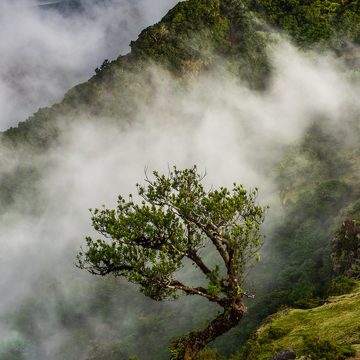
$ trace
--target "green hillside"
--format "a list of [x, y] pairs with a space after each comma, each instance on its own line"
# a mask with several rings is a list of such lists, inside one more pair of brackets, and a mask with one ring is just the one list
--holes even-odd
[[[201, 78], [213, 73], [231, 75], [234, 81], [245, 85], [246, 89], [260, 96], [270, 89], [274, 75], [271, 52], [282, 36], [289, 40], [304, 57], [316, 58], [319, 54], [328, 55], [340, 64], [341, 77], [358, 86], [360, 67], [360, 0], [271, 0], [188, 0], [179, 3], [158, 23], [144, 30], [131, 45], [131, 52], [112, 61], [104, 60], [91, 79], [70, 89], [59, 104], [41, 109], [24, 121], [0, 134], [3, 155], [0, 160], [0, 218], [7, 224], [7, 210], [17, 211], [20, 217], [29, 215], [35, 219], [47, 210], [41, 189], [46, 174], [58, 166], [56, 159], [45, 156], [65, 144], [75, 124], [112, 125], [124, 132], [136, 125], [142, 127], [139, 112], [156, 99], [156, 76], [153, 69], [162, 70], [171, 81], [171, 91], [177, 95], [184, 93]], [[301, 138], [284, 148], [276, 163], [265, 164], [263, 176], [274, 183], [272, 198], [280, 197], [281, 205], [271, 213], [263, 259], [252, 272], [250, 286], [256, 288], [255, 298], [247, 301], [248, 311], [239, 327], [222, 337], [203, 353], [202, 359], [219, 359], [233, 355], [232, 359], [267, 359], [280, 349], [291, 347], [301, 355], [306, 344], [330, 341], [334, 351], [350, 351], [345, 346], [350, 345], [359, 352], [360, 284], [352, 294], [331, 297], [338, 286], [344, 288], [351, 278], [360, 279], [360, 254], [358, 237], [349, 235], [348, 223], [360, 227], [360, 141], [359, 108], [348, 104], [335, 123], [313, 114]], [[44, 273], [44, 279], [39, 279], [35, 296], [26, 299], [20, 308], [14, 309], [3, 320], [14, 334], [13, 338], [0, 342], [0, 358], [13, 360], [44, 359], [41, 338], [46, 335], [38, 324], [38, 319], [56, 318], [66, 334], [60, 343], [65, 352], [56, 355], [50, 360], [67, 359], [105, 360], [126, 359], [135, 355], [144, 360], [168, 359], [167, 345], [172, 338], [201, 325], [218, 310], [208, 304], [190, 300], [162, 305], [140, 297], [132, 286], [109, 279], [64, 279], [68, 292], [63, 294], [58, 283], [50, 284]], [[92, 322], [107, 326], [99, 337], [92, 329]], [[257, 331], [254, 338], [247, 342], [262, 321], [280, 309], [285, 309], [270, 318]], [[49, 288], [53, 297], [50, 305], [57, 310], [52, 314], [48, 300]], [[53, 230], [61, 232], [60, 225], [56, 223]]]
[[137, 108], [136, 97], [151, 99], [151, 88], [146, 70], [149, 63], [163, 66], [171, 71], [177, 79], [192, 77], [215, 66], [220, 58], [233, 73], [254, 87], [262, 89], [266, 85], [271, 69], [265, 48], [273, 41], [273, 35], [278, 29], [289, 35], [302, 49], [315, 47], [323, 51], [332, 50], [346, 57], [352, 68], [359, 66], [357, 54], [349, 49], [350, 42], [359, 43], [360, 23], [360, 1], [286, 1], [205, 0], [188, 0], [179, 3], [158, 23], [144, 30], [136, 41], [131, 43], [131, 52], [113, 61], [105, 61], [96, 71], [96, 75], [86, 82], [76, 86], [67, 93], [62, 102], [49, 108], [41, 109], [27, 120], [3, 133], [3, 141], [9, 142], [14, 146], [28, 144], [34, 148], [42, 148], [48, 146], [58, 135], [58, 129], [55, 123], [61, 117], [60, 122], [65, 122], [64, 117], [71, 117], [67, 121], [71, 122], [81, 113], [117, 118], [121, 122], [130, 122]]
[[[254, 335], [252, 339], [248, 341], [245, 347], [243, 359], [254, 359], [258, 360], [267, 359], [279, 352], [285, 349], [293, 349], [298, 357], [303, 356], [310, 355], [313, 346], [318, 347], [319, 351], [323, 347], [324, 354], [322, 356], [326, 359], [341, 359], [340, 353], [343, 352], [356, 358], [360, 358], [360, 331], [359, 327], [360, 311], [360, 284], [358, 283], [356, 289], [351, 293], [339, 296], [331, 297], [322, 306], [307, 310], [295, 309], [284, 309], [278, 313], [267, 318]], [[332, 357], [325, 357], [325, 351], [333, 352]], [[338, 352], [338, 358], [334, 353]]]

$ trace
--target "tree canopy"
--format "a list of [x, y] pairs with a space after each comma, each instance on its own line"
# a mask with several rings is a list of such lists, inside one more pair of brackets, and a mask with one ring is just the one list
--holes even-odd
[[[144, 186], [137, 184], [137, 191], [141, 200], [136, 202], [131, 194], [128, 200], [119, 195], [117, 209], [106, 208], [91, 210], [93, 226], [104, 238], [95, 240], [90, 237], [86, 237], [87, 247], [78, 254], [78, 266], [93, 274], [121, 276], [138, 285], [144, 294], [156, 300], [176, 298], [182, 293], [201, 296], [221, 306], [225, 311], [211, 321], [205, 329], [191, 333], [174, 342], [172, 346], [172, 359], [191, 358], [208, 343], [238, 324], [246, 309], [242, 299], [246, 294], [242, 287], [248, 265], [257, 255], [263, 239], [260, 233], [260, 227], [264, 219], [265, 208], [256, 204], [257, 189], [246, 191], [242, 185], [233, 184], [231, 191], [224, 187], [206, 190], [202, 181], [204, 177], [195, 166], [189, 169], [180, 170], [175, 167], [166, 175], [161, 175], [155, 171], [152, 178], [146, 177]], [[186, 257], [203, 273], [207, 286], [191, 286], [177, 279], [175, 274], [183, 267]], [[214, 265], [207, 264], [202, 253], [208, 253], [211, 248], [219, 261]]]

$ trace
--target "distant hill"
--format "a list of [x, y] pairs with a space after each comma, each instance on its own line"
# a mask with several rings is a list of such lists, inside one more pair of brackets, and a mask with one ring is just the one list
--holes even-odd
[[57, 11], [63, 14], [64, 15], [71, 15], [77, 12], [85, 11], [84, 10], [84, 5], [83, 0], [38, 0], [38, 7], [42, 9], [43, 10], [52, 10]]

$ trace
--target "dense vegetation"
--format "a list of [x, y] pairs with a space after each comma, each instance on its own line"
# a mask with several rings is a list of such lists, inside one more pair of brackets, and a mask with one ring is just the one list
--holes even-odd
[[335, 0], [316, 1], [296, 0], [287, 1], [279, 0], [268, 1], [264, 0], [250, 0], [250, 8], [262, 14], [268, 23], [289, 33], [298, 44], [305, 47], [323, 45], [339, 49], [347, 45], [348, 40], [355, 43], [360, 43], [359, 13], [360, 5], [359, 1]]
[[[348, 70], [359, 71], [359, 63], [356, 46], [360, 43], [360, 1], [314, 1], [294, 0], [290, 1], [188, 0], [178, 4], [158, 23], [143, 31], [137, 40], [131, 43], [131, 53], [110, 62], [106, 60], [90, 80], [71, 89], [61, 103], [40, 110], [25, 121], [1, 134], [1, 142], [7, 148], [0, 184], [1, 188], [0, 201], [2, 215], [12, 205], [34, 215], [42, 205], [42, 198], [36, 186], [47, 164], [37, 158], [59, 144], [72, 123], [84, 118], [112, 122], [123, 128], [136, 121], [137, 110], [144, 103], [151, 103], [153, 96], [153, 76], [149, 64], [160, 65], [170, 72], [177, 87], [183, 89], [199, 75], [221, 66], [259, 92], [265, 90], [273, 74], [266, 47], [277, 40], [276, 31], [284, 31], [298, 47], [326, 52], [334, 52], [346, 61]], [[244, 319], [244, 325], [216, 343], [218, 350], [226, 355], [237, 351], [264, 318], [285, 305], [305, 309], [323, 304], [329, 295], [338, 295], [351, 289], [354, 283], [348, 277], [359, 278], [360, 165], [358, 113], [344, 116], [343, 124], [334, 130], [324, 121], [316, 119], [301, 141], [284, 150], [284, 156], [273, 173], [283, 205], [282, 214], [275, 219], [269, 231], [267, 246], [264, 250], [267, 255], [252, 276], [252, 282], [257, 290], [255, 299], [248, 302], [249, 312]], [[64, 349], [73, 349], [74, 342], [83, 345], [90, 359], [126, 358], [136, 354], [140, 359], [146, 358], [148, 349], [152, 349], [155, 359], [167, 358], [166, 345], [170, 338], [190, 329], [201, 326], [202, 321], [215, 313], [215, 308], [195, 302], [190, 304], [196, 317], [192, 318], [170, 304], [160, 308], [151, 301], [144, 306], [160, 315], [145, 313], [143, 303], [137, 302], [133, 289], [109, 279], [106, 283], [96, 282], [85, 290], [89, 299], [87, 307], [83, 307], [81, 298], [63, 298], [61, 293], [54, 290], [56, 314], [66, 328], [71, 330], [75, 337], [64, 340]], [[44, 357], [38, 339], [47, 336], [36, 325], [38, 317], [45, 317], [47, 285], [45, 281], [38, 288], [38, 298], [30, 299], [5, 320], [20, 336], [0, 344], [1, 359], [24, 359], [30, 350], [36, 359]], [[308, 351], [312, 351], [312, 343], [319, 341], [324, 346], [341, 353], [343, 341], [340, 336], [333, 339], [307, 338]], [[100, 339], [85, 325], [89, 313], [109, 327]], [[128, 301], [139, 313], [137, 321], [128, 326], [125, 334], [121, 326]], [[283, 331], [276, 328], [271, 334], [276, 341], [263, 341], [272, 348]], [[21, 159], [14, 168], [7, 170], [6, 163], [11, 158]], [[251, 358], [258, 351], [248, 343], [246, 350]], [[141, 348], [137, 348], [138, 327], [142, 328]], [[204, 358], [219, 357], [209, 349]], [[118, 312], [109, 303], [118, 298]], [[76, 293], [76, 286], [84, 286], [69, 282], [68, 286]], [[80, 354], [71, 353], [68, 358], [78, 359]], [[296, 310], [293, 314], [311, 314]], [[336, 341], [325, 346], [323, 341]]]
[[[354, 145], [341, 143], [342, 133], [334, 135], [327, 133], [328, 129], [318, 123], [309, 129], [302, 142], [292, 149], [279, 165], [278, 179], [279, 189], [283, 199], [285, 212], [273, 230], [271, 236], [271, 251], [260, 265], [256, 277], [263, 287], [260, 292], [252, 310], [249, 314], [249, 328], [246, 338], [254, 328], [250, 324], [255, 324], [282, 306], [288, 306], [300, 308], [311, 308], [322, 304], [327, 297], [349, 289], [351, 282], [340, 276], [345, 274], [356, 278], [357, 254], [359, 243], [354, 230], [352, 242], [342, 236], [344, 229], [343, 221], [347, 220], [355, 224], [360, 215], [358, 207], [359, 191], [359, 178], [357, 170], [359, 166], [358, 154], [349, 149]], [[302, 167], [298, 165], [301, 160]], [[271, 268], [271, 273], [267, 272]]]
[[[35, 148], [49, 145], [59, 133], [55, 123], [57, 118], [69, 116], [73, 119], [82, 112], [105, 116], [115, 116], [123, 121], [131, 121], [131, 116], [136, 110], [136, 102], [133, 95], [151, 97], [149, 78], [140, 73], [150, 62], [167, 67], [176, 75], [188, 77], [215, 66], [218, 57], [227, 59], [231, 70], [237, 69], [235, 74], [248, 81], [252, 86], [260, 87], [265, 85], [270, 68], [266, 53], [266, 45], [271, 39], [272, 31], [267, 27], [267, 22], [290, 34], [297, 44], [305, 47], [320, 46], [324, 50], [337, 49], [359, 43], [360, 24], [359, 1], [270, 1], [249, 2], [240, 0], [191, 0], [179, 3], [158, 23], [143, 31], [137, 40], [131, 43], [132, 52], [111, 62], [105, 61], [95, 76], [87, 82], [74, 87], [65, 96], [62, 102], [49, 108], [41, 109], [18, 127], [9, 129], [4, 133], [5, 139], [15, 146], [20, 144], [29, 143]], [[334, 38], [339, 40], [335, 43], [331, 43]]]

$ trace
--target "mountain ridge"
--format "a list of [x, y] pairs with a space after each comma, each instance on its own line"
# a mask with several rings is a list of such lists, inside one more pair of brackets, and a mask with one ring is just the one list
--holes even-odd
[[[16, 127], [1, 133], [1, 142], [8, 152], [5, 157], [16, 158], [15, 170], [4, 171], [0, 180], [2, 213], [20, 198], [18, 207], [34, 216], [42, 204], [36, 183], [41, 182], [44, 162], [37, 162], [38, 157], [45, 158], [50, 149], [59, 147], [74, 123], [114, 124], [117, 128], [126, 129], [138, 121], [136, 114], [141, 104], [151, 104], [155, 91], [152, 66], [161, 68], [174, 84], [185, 92], [190, 81], [196, 82], [200, 75], [210, 73], [219, 66], [258, 95], [266, 92], [273, 71], [266, 48], [276, 40], [279, 31], [305, 53], [309, 51], [334, 54], [339, 58], [350, 57], [343, 62], [353, 70], [359, 70], [358, 55], [360, 19], [359, 1], [291, 1], [189, 0], [180, 3], [167, 13], [161, 21], [142, 31], [137, 40], [131, 43], [131, 52], [112, 61], [105, 60], [95, 71], [95, 75], [88, 81], [78, 85], [68, 91], [61, 102], [50, 107], [41, 109]], [[270, 292], [268, 298], [257, 295], [250, 310], [261, 318], [276, 310], [286, 302], [290, 305], [308, 306], [322, 302], [333, 274], [330, 268], [331, 235], [344, 219], [358, 217], [359, 180], [356, 171], [359, 167], [357, 114], [352, 114], [353, 124], [344, 116], [342, 125], [334, 131], [321, 119], [314, 118], [315, 125], [309, 127], [298, 143], [284, 150], [286, 154], [276, 168], [276, 184], [283, 201], [283, 214], [271, 236], [277, 240], [272, 242], [277, 252], [260, 268], [266, 281], [261, 282], [265, 290], [273, 286], [276, 292]], [[59, 296], [59, 317], [64, 325], [75, 331], [82, 344], [87, 344], [79, 326], [84, 326], [87, 312], [96, 311], [109, 322], [114, 321], [113, 308], [107, 307], [112, 291], [118, 298], [122, 295], [120, 290], [114, 290], [118, 284], [114, 282], [102, 284], [98, 281], [99, 296], [93, 289], [90, 309], [73, 309]], [[131, 334], [125, 334], [117, 343], [112, 335], [104, 340], [104, 344], [96, 344], [87, 356], [96, 360], [129, 356], [136, 351], [137, 332], [133, 328]], [[175, 317], [171, 309], [160, 319], [153, 315], [140, 316], [137, 320], [147, 329], [148, 347], [155, 346], [154, 340], [158, 335], [160, 344], [168, 334], [157, 335], [155, 329]], [[244, 334], [239, 330], [216, 345], [225, 353], [238, 349], [260, 319], [246, 319]], [[33, 315], [41, 306], [32, 307], [31, 303], [17, 314], [16, 322], [18, 331], [29, 336]], [[182, 329], [195, 322], [191, 316], [180, 320]], [[207, 308], [195, 305], [196, 313], [205, 313]], [[132, 293], [125, 289], [127, 300], [132, 302]], [[166, 358], [165, 351], [159, 351], [159, 358]], [[275, 284], [265, 277], [271, 275]], [[309, 275], [310, 269], [319, 271]], [[159, 309], [147, 303], [148, 308]], [[274, 274], [267, 269], [275, 269]]]
[[[121, 97], [114, 98], [114, 102], [107, 101], [106, 97], [99, 99], [102, 93], [111, 92], [113, 85], [125, 80], [120, 73], [133, 73], [135, 82], [136, 74], [151, 61], [168, 69], [178, 76], [182, 73], [205, 71], [212, 63], [216, 54], [238, 64], [235, 74], [253, 86], [263, 88], [270, 71], [270, 67], [265, 52], [265, 44], [273, 30], [266, 27], [265, 19], [271, 18], [272, 13], [281, 14], [283, 3], [279, 0], [274, 2], [274, 6], [267, 9], [266, 1], [218, 0], [188, 0], [179, 3], [163, 17], [160, 22], [149, 27], [141, 32], [138, 39], [131, 43], [131, 52], [113, 61], [105, 61], [94, 76], [87, 81], [74, 87], [67, 92], [61, 102], [50, 107], [41, 109], [16, 127], [11, 128], [1, 134], [2, 138], [16, 144], [12, 139], [31, 128], [33, 133], [37, 132], [36, 126], [42, 126], [48, 119], [70, 113], [82, 111], [99, 115], [102, 108], [120, 107], [113, 104], [121, 101]], [[338, 51], [350, 41], [359, 42], [357, 29], [360, 29], [359, 1], [345, 1], [341, 7], [339, 1], [331, 1], [335, 5], [333, 12], [326, 10], [332, 17], [327, 18], [320, 17], [332, 28], [332, 32], [302, 39], [297, 40], [297, 32], [302, 33], [302, 27], [318, 26], [316, 19], [308, 19], [299, 29], [294, 26], [289, 28], [284, 24], [284, 31], [289, 30], [291, 36], [303, 46], [310, 47], [322, 42], [326, 38], [331, 38], [336, 27], [330, 23], [350, 12], [354, 18], [353, 27], [346, 22], [343, 31], [341, 25], [337, 32], [344, 35], [344, 41], [324, 46]], [[195, 47], [190, 45], [195, 33], [201, 35]], [[290, 7], [293, 14], [299, 1], [295, 1]], [[273, 19], [274, 26], [281, 26], [277, 18]], [[315, 9], [321, 7], [317, 1], [313, 1]], [[125, 103], [121, 103], [124, 109], [131, 108]], [[56, 133], [51, 127], [43, 130]], [[105, 110], [105, 116], [113, 115]], [[195, 48], [204, 45], [205, 49]], [[26, 142], [26, 135], [21, 142]], [[210, 53], [210, 59], [205, 55]], [[33, 142], [43, 142], [38, 139]]]

